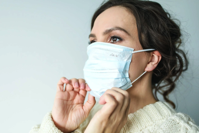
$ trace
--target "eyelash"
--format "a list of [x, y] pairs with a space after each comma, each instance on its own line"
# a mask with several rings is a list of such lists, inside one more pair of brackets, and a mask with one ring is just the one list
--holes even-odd
[[[111, 36], [111, 39], [110, 37], [109, 41], [115, 38], [118, 39], [120, 40], [116, 42], [123, 41], [123, 39], [121, 37], [117, 36]], [[89, 45], [97, 41], [92, 40], [88, 42]], [[115, 42], [110, 42], [113, 43]]]

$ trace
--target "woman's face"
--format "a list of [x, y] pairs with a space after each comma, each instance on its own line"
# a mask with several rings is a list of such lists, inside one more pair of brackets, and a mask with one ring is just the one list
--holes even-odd
[[[129, 10], [124, 7], [119, 6], [115, 6], [108, 9], [101, 13], [96, 19], [90, 35], [89, 39], [91, 43], [96, 41], [99, 42], [104, 42], [111, 43], [117, 45], [122, 45], [127, 47], [134, 48], [135, 51], [143, 49], [139, 41], [138, 34], [135, 17], [134, 16]], [[129, 70], [129, 74], [131, 81], [132, 81], [145, 71], [146, 66], [149, 61], [149, 53], [145, 52], [139, 52], [141, 53], [137, 53], [133, 54], [133, 55]]]

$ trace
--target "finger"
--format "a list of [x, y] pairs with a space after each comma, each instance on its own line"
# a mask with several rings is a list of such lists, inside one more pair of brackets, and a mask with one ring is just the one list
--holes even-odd
[[125, 90], [120, 89], [120, 88], [113, 87], [112, 90], [118, 91], [119, 92], [123, 94], [124, 96], [124, 101], [122, 111], [124, 111], [125, 112], [130, 104], [130, 98], [129, 93]]
[[80, 90], [85, 89], [86, 88], [86, 84], [84, 79], [79, 79]]
[[74, 90], [78, 92], [79, 90], [79, 84], [77, 79], [76, 78], [72, 78], [74, 79], [71, 79], [71, 82], [73, 86]]
[[87, 91], [85, 90], [81, 90], [80, 88], [79, 94], [85, 97], [86, 97]]
[[88, 84], [86, 84], [86, 89], [87, 91], [91, 91], [90, 86], [89, 88]]
[[102, 108], [100, 111], [102, 114], [103, 115], [108, 118], [111, 117], [112, 114], [117, 107], [118, 103], [117, 102], [113, 96], [107, 93], [104, 95], [104, 98], [106, 102], [106, 103]]
[[[66, 90], [69, 91], [75, 91], [75, 90], [71, 84], [66, 84]], [[87, 91], [85, 90], [79, 90], [79, 92], [78, 93], [84, 97], [86, 97], [86, 95]]]
[[58, 83], [58, 85], [63, 85], [64, 83], [68, 83], [69, 81], [66, 77], [62, 77], [62, 79], [61, 77]]
[[[123, 94], [117, 91], [112, 89], [108, 89], [105, 93], [109, 94], [115, 98], [115, 101], [116, 99], [118, 103], [117, 110], [120, 111], [121, 111], [122, 108], [124, 103], [125, 97]], [[100, 98], [100, 100], [104, 101], [103, 96], [101, 100]]]
[[63, 91], [63, 87], [65, 87], [63, 85], [68, 83], [69, 81], [66, 77], [62, 77], [58, 82], [57, 87], [58, 92], [59, 91]]
[[96, 103], [95, 98], [94, 96], [93, 96], [89, 93], [88, 99], [86, 103], [84, 104], [83, 108], [85, 111], [87, 115], [88, 115], [95, 104]]
[[66, 90], [69, 91], [73, 91], [74, 88], [73, 88], [71, 84], [66, 84]]
[[104, 98], [104, 93], [100, 98], [99, 100], [99, 104], [103, 104], [102, 105], [106, 103], [106, 102]]

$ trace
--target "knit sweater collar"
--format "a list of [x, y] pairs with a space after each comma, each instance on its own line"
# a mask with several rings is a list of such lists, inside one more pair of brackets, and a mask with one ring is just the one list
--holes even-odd
[[128, 130], [133, 131], [131, 130], [138, 131], [139, 131], [148, 127], [148, 126], [152, 126], [153, 124], [159, 121], [161, 121], [170, 116], [174, 113], [175, 113], [175, 111], [170, 105], [165, 102], [157, 101], [159, 102], [155, 102], [157, 103], [147, 105], [141, 109], [138, 110], [134, 113], [132, 113], [128, 115], [128, 119], [126, 124], [123, 128], [123, 130]]

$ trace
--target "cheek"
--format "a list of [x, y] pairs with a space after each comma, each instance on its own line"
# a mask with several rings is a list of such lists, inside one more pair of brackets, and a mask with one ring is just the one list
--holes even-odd
[[147, 64], [146, 58], [146, 54], [144, 53], [137, 53], [133, 54], [129, 69], [129, 76], [132, 82], [134, 80], [143, 73]]

